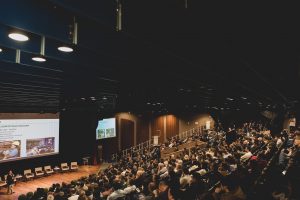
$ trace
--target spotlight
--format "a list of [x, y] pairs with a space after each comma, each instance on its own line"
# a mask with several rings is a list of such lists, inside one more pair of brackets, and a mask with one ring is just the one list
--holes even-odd
[[73, 48], [66, 46], [61, 46], [59, 47], [58, 48], [59, 51], [70, 53], [68, 52], [73, 52]]
[[14, 40], [22, 42], [30, 40], [29, 39], [29, 37], [21, 33], [20, 33], [15, 32], [11, 33], [7, 36], [10, 38]]
[[2, 49], [0, 47], [0, 52], [2, 52]]
[[32, 60], [38, 62], [44, 62], [47, 60], [45, 58], [41, 57], [32, 57]]

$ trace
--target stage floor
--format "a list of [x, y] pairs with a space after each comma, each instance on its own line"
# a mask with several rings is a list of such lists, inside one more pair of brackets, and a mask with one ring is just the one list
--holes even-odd
[[44, 177], [38, 178], [25, 182], [18, 182], [14, 187], [14, 191], [15, 193], [11, 195], [7, 195], [6, 192], [7, 192], [7, 188], [5, 187], [0, 189], [0, 199], [3, 200], [16, 200], [20, 194], [25, 194], [28, 192], [32, 192], [36, 190], [38, 188], [48, 188], [54, 183], [60, 183], [64, 182], [69, 183], [73, 180], [76, 180], [83, 176], [85, 176], [96, 173], [101, 169], [105, 168], [109, 165], [104, 163], [105, 164], [90, 166], [80, 166], [78, 170], [78, 171], [73, 172], [59, 173]]

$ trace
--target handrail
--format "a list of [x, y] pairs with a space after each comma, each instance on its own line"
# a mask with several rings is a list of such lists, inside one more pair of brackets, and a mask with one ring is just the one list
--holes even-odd
[[[134, 152], [134, 150], [141, 152], [143, 150], [147, 149], [149, 150], [153, 145], [153, 139], [151, 139], [146, 141], [131, 147], [126, 149], [123, 149], [121, 152], [121, 156], [125, 156]], [[198, 126], [191, 129], [185, 131], [181, 133], [171, 137], [171, 139], [175, 138], [180, 139], [186, 138], [191, 136], [196, 132], [194, 131], [199, 131], [199, 133], [203, 133], [202, 132], [201, 126]], [[117, 160], [119, 156], [118, 153], [114, 153], [116, 154], [112, 154], [111, 158], [113, 159], [111, 160]]]
[[254, 185], [256, 186], [259, 182], [260, 183], [264, 176], [266, 175], [272, 164], [276, 158], [277, 157], [278, 157], [283, 148], [286, 145], [287, 141], [287, 140], [286, 137], [284, 141], [278, 149], [274, 154], [267, 164], [267, 166], [263, 169], [261, 174], [256, 180]]

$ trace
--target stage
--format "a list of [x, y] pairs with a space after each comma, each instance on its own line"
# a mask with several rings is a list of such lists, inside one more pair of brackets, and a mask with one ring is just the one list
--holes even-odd
[[104, 163], [105, 164], [90, 166], [80, 166], [78, 170], [78, 171], [73, 172], [57, 173], [52, 175], [34, 179], [26, 182], [20, 181], [22, 182], [17, 182], [16, 187], [15, 185], [13, 189], [15, 193], [11, 195], [7, 195], [6, 193], [7, 191], [7, 187], [2, 187], [0, 190], [0, 199], [3, 200], [17, 200], [19, 195], [23, 194], [27, 195], [27, 192], [33, 192], [38, 188], [48, 188], [54, 183], [60, 183], [64, 182], [69, 183], [73, 180], [76, 180], [83, 176], [87, 176], [91, 174], [97, 173], [100, 169], [104, 169], [108, 167], [108, 164]]

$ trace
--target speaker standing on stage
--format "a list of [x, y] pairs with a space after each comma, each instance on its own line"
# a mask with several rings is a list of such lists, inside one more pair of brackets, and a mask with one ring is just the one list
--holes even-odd
[[7, 194], [12, 194], [13, 192], [12, 188], [14, 183], [14, 175], [12, 171], [13, 170], [10, 170], [7, 177], [6, 182], [8, 187], [7, 192]]

